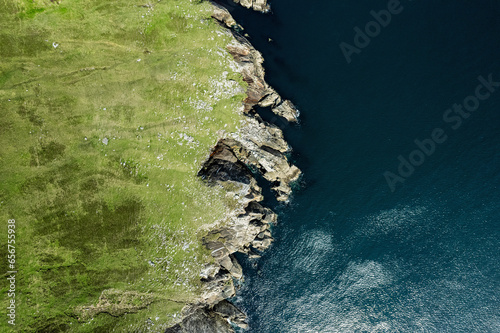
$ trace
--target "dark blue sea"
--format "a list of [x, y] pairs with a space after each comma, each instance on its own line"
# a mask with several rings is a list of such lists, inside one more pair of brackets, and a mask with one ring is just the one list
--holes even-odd
[[278, 205], [268, 194], [266, 203], [279, 213], [279, 222], [273, 231], [275, 244], [257, 260], [242, 259], [246, 279], [235, 301], [249, 316], [250, 333], [321, 332], [500, 332], [500, 0], [484, 0], [326, 1], [272, 0], [272, 13], [265, 15], [231, 5], [229, 9], [248, 35], [251, 42], [264, 55], [267, 80], [283, 96], [292, 100], [301, 111], [300, 125], [285, 125], [262, 110], [262, 115], [284, 129], [286, 138], [294, 149], [291, 158], [304, 172], [289, 206]]

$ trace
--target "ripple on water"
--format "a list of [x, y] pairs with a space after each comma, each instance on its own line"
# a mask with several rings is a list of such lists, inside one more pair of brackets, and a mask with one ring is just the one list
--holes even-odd
[[423, 217], [428, 211], [427, 207], [419, 206], [414, 207], [408, 206], [405, 206], [382, 211], [375, 214], [369, 215], [363, 218], [364, 227], [357, 230], [358, 235], [360, 234], [364, 236], [374, 236], [387, 235], [393, 233], [402, 233], [413, 227], [418, 223], [421, 223]]
[[332, 235], [320, 230], [312, 230], [302, 234], [300, 238], [295, 243], [292, 251], [290, 255], [291, 265], [295, 271], [311, 274], [316, 274], [325, 270], [325, 268], [329, 266], [329, 260], [336, 250]]

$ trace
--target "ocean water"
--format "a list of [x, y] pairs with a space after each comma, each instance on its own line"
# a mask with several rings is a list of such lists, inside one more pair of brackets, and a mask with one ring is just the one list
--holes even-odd
[[[500, 2], [496, 0], [423, 0], [389, 1], [325, 1], [272, 0], [273, 14], [263, 15], [228, 4], [232, 14], [244, 27], [255, 47], [264, 54], [268, 82], [285, 97], [292, 99], [301, 111], [301, 124], [289, 126], [275, 119], [294, 149], [292, 159], [305, 172], [289, 206], [281, 206], [268, 197], [267, 203], [279, 213], [279, 225], [272, 231], [277, 241], [259, 260], [242, 259], [246, 280], [235, 301], [249, 316], [250, 332], [500, 332], [500, 188], [500, 88], [483, 81], [500, 81]], [[348, 64], [339, 44], [355, 46], [355, 26], [363, 31], [368, 23], [370, 41], [361, 38]], [[391, 20], [382, 14], [385, 27], [370, 22], [375, 20], [372, 13], [392, 9]], [[417, 166], [400, 166], [398, 157]], [[427, 145], [419, 151], [415, 139]], [[385, 176], [391, 171], [392, 190]]]

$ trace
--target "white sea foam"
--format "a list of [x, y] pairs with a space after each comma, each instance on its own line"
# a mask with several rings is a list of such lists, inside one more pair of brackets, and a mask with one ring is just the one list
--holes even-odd
[[427, 211], [426, 207], [418, 206], [414, 207], [405, 206], [382, 211], [375, 214], [366, 216], [364, 219], [365, 227], [360, 229], [358, 232], [362, 233], [366, 236], [374, 236], [382, 234], [388, 235], [386, 234], [401, 232], [415, 225], [424, 219]]
[[[474, 247], [472, 251], [460, 253], [455, 243], [445, 242], [442, 237], [452, 237], [453, 233], [447, 228], [442, 235], [434, 236], [434, 231], [443, 213], [423, 205], [409, 205], [379, 212], [360, 219], [353, 235], [343, 238], [319, 229], [301, 232], [299, 237], [294, 239], [294, 233], [286, 234], [283, 240], [289, 242], [286, 249], [278, 246], [262, 269], [266, 282], [251, 291], [258, 303], [255, 309], [259, 314], [258, 332], [300, 333], [409, 332], [500, 332], [500, 322], [498, 318], [498, 306], [494, 294], [499, 284], [491, 277], [499, 265], [492, 259], [479, 270], [474, 263], [487, 260], [488, 250], [484, 254], [482, 247]], [[380, 241], [399, 239], [406, 245], [379, 255], [370, 255], [371, 243]], [[411, 260], [400, 252], [405, 250], [407, 245], [417, 250]], [[359, 252], [359, 244], [369, 237], [369, 241], [365, 252]], [[260, 301], [270, 299], [272, 303]]]
[[343, 291], [345, 295], [349, 295], [357, 293], [359, 291], [374, 288], [378, 288], [387, 284], [391, 283], [392, 278], [390, 273], [385, 269], [383, 265], [377, 262], [368, 260], [363, 262], [351, 262], [339, 278], [338, 288]]

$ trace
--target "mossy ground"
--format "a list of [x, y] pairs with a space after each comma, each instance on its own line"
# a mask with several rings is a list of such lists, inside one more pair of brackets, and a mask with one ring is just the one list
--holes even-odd
[[[1, 237], [0, 241], [1, 271], [7, 271], [7, 219], [16, 219], [17, 312], [16, 330], [22, 332], [119, 332], [160, 331], [173, 320], [175, 314], [199, 292], [199, 274], [202, 263], [211, 260], [199, 241], [203, 235], [200, 226], [216, 221], [226, 213], [227, 205], [221, 189], [208, 187], [196, 177], [196, 172], [216, 141], [218, 130], [234, 131], [240, 119], [236, 111], [243, 97], [240, 76], [229, 69], [230, 57], [223, 50], [229, 39], [211, 19], [209, 4], [197, 1], [175, 0], [149, 2], [134, 0], [86, 0], [36, 1], [6, 0], [0, 2], [0, 160], [1, 183], [0, 199]], [[102, 292], [109, 289], [152, 295], [153, 303], [138, 312], [116, 317], [103, 313], [88, 320], [79, 320], [78, 306], [97, 304]], [[2, 279], [2, 308], [7, 307], [6, 282]], [[7, 319], [0, 320], [0, 331], [8, 331]]]

